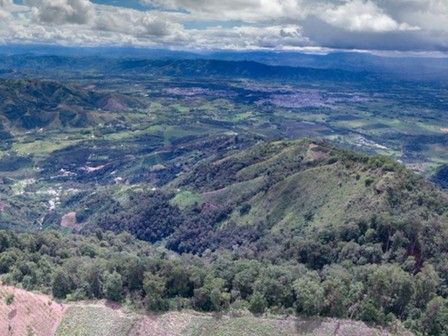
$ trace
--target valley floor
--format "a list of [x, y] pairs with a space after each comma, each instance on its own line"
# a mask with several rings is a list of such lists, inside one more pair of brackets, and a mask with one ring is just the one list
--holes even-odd
[[411, 336], [409, 332], [379, 330], [369, 327], [362, 322], [324, 318], [319, 319], [267, 317], [257, 318], [243, 311], [237, 314], [219, 316], [188, 311], [180, 312], [170, 312], [160, 315], [143, 315], [128, 311], [120, 306], [103, 301], [79, 303], [57, 303], [51, 297], [8, 286], [0, 286], [0, 334], [7, 336], [20, 336], [24, 335], [43, 336], [150, 336], [225, 336], [229, 335], [254, 336], [267, 336], [271, 335], [288, 336], [384, 336], [394, 335]]

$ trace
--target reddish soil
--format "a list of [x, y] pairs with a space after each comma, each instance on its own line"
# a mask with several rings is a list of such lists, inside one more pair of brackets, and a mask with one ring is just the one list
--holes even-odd
[[2, 212], [6, 210], [9, 206], [7, 203], [3, 202], [0, 201], [0, 212]]
[[59, 224], [63, 227], [69, 228], [73, 229], [78, 228], [78, 224], [76, 218], [76, 212], [70, 212], [66, 214], [61, 218], [61, 223]]
[[[48, 296], [34, 293], [19, 289], [7, 286], [0, 286], [0, 335], [5, 336], [22, 336], [26, 335], [43, 336], [49, 336], [54, 334], [56, 329], [63, 317], [66, 307], [65, 305], [57, 303]], [[9, 305], [6, 304], [6, 297], [11, 294], [14, 295], [13, 302]]]
[[99, 105], [103, 110], [112, 111], [118, 111], [126, 109], [126, 107], [117, 97], [109, 96], [111, 97], [107, 97], [102, 100]]

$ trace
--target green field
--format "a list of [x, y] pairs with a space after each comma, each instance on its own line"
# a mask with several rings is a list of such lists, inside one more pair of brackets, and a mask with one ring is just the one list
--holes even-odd
[[82, 305], [69, 307], [63, 319], [56, 332], [55, 336], [127, 336], [135, 322], [135, 318], [130, 316], [124, 315], [122, 311], [114, 311], [113, 309], [103, 306], [83, 306]]

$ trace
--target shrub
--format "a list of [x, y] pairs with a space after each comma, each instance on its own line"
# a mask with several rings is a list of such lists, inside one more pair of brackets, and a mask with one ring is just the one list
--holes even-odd
[[105, 272], [103, 276], [104, 281], [103, 282], [103, 290], [105, 298], [106, 298], [113, 301], [119, 302], [122, 300], [123, 294], [123, 283], [121, 275], [115, 271], [113, 273]]
[[5, 304], [7, 305], [11, 305], [14, 301], [14, 294], [8, 294], [5, 298]]
[[267, 302], [265, 298], [261, 293], [257, 292], [256, 292], [251, 296], [249, 304], [249, 311], [256, 315], [260, 315], [264, 313], [267, 307]]

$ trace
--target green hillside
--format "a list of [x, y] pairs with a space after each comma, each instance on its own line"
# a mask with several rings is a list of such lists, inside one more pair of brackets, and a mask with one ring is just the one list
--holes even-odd
[[[190, 204], [190, 209], [199, 208], [201, 214], [219, 213], [218, 220], [210, 224], [213, 230], [224, 235], [232, 228], [254, 229], [260, 237], [272, 236], [281, 237], [283, 242], [306, 237], [327, 248], [333, 244], [331, 235], [342, 235], [346, 242], [354, 240], [361, 244], [369, 243], [381, 245], [380, 254], [387, 252], [394, 245], [393, 240], [404, 239], [404, 250], [399, 258], [414, 257], [420, 261], [422, 253], [429, 253], [432, 248], [446, 249], [444, 242], [436, 238], [447, 233], [448, 226], [448, 196], [392, 160], [382, 157], [369, 157], [338, 149], [324, 142], [300, 141], [267, 143], [221, 158], [201, 163], [190, 172], [174, 181], [170, 187], [181, 189], [172, 201], [182, 200], [182, 204]], [[172, 240], [172, 247], [187, 246], [188, 230], [179, 230], [179, 235]], [[184, 199], [188, 196], [196, 201], [192, 204]], [[436, 236], [428, 235], [428, 232], [437, 232]], [[372, 230], [378, 230], [374, 235]]]
[[[97, 110], [113, 111], [141, 107], [141, 103], [136, 99], [115, 93], [100, 92], [69, 84], [61, 84], [53, 81], [35, 80], [16, 80], [0, 79], [0, 111], [2, 111], [0, 122], [11, 128], [28, 129], [51, 127], [85, 127], [94, 125], [98, 122], [90, 112]], [[4, 137], [0, 131], [0, 137]]]

